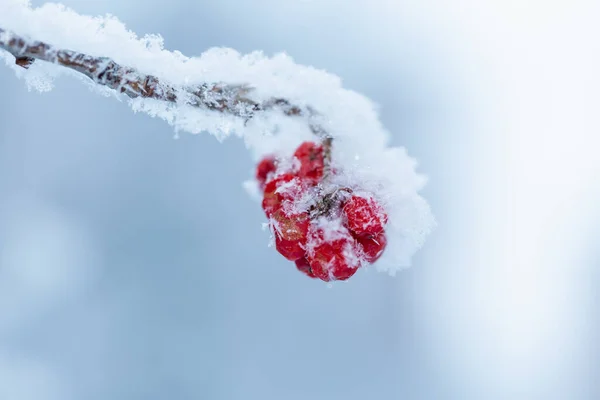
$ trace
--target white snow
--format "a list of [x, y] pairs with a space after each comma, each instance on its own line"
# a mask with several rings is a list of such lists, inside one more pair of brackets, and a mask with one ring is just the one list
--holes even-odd
[[[0, 0], [0, 27], [58, 47], [114, 59], [117, 63], [133, 67], [145, 74], [151, 74], [178, 87], [209, 82], [223, 82], [231, 84], [248, 84], [255, 89], [249, 96], [257, 102], [273, 97], [285, 98], [299, 106], [309, 105], [320, 113], [322, 125], [334, 138], [333, 167], [345, 171], [336, 177], [335, 183], [372, 192], [384, 206], [389, 216], [387, 228], [388, 248], [375, 267], [391, 273], [410, 265], [411, 258], [435, 224], [429, 205], [419, 194], [426, 181], [424, 176], [416, 172], [416, 161], [408, 156], [405, 148], [389, 147], [390, 134], [381, 124], [374, 104], [364, 96], [342, 87], [340, 77], [309, 66], [298, 65], [286, 53], [269, 57], [259, 51], [244, 55], [227, 48], [212, 48], [196, 57], [187, 57], [179, 52], [164, 50], [161, 35], [138, 36], [112, 15], [92, 17], [81, 15], [59, 4], [48, 3], [34, 9], [26, 0]], [[208, 132], [222, 140], [231, 135], [242, 137], [255, 160], [268, 153], [290, 155], [303, 140], [314, 140], [305, 120], [269, 112], [252, 119], [245, 127], [242, 119], [180, 104], [175, 105], [148, 99], [128, 100], [132, 109], [167, 121], [175, 130], [193, 133]], [[55, 78], [63, 73], [77, 76], [90, 85], [90, 80], [64, 68], [36, 61], [28, 71], [14, 65], [14, 57], [0, 50], [0, 57], [24, 79], [29, 87], [43, 92], [51, 89]], [[97, 87], [98, 93], [114, 95], [105, 88]]]

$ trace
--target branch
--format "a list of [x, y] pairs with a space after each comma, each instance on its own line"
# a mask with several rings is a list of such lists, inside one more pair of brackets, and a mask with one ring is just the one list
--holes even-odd
[[12, 32], [0, 28], [0, 48], [14, 55], [16, 64], [26, 69], [36, 60], [53, 63], [83, 74], [99, 85], [106, 86], [133, 99], [138, 98], [148, 98], [173, 103], [181, 103], [191, 106], [229, 114], [249, 120], [257, 113], [269, 110], [278, 110], [287, 116], [302, 117], [306, 119], [312, 132], [322, 139], [328, 164], [330, 156], [332, 138], [321, 126], [311, 121], [317, 114], [312, 108], [293, 105], [290, 101], [280, 98], [273, 98], [261, 103], [252, 100], [248, 95], [253, 89], [247, 85], [233, 85], [222, 83], [205, 83], [197, 86], [178, 88], [154, 76], [143, 74], [133, 68], [120, 65], [108, 57], [97, 57], [69, 50], [57, 49], [43, 41], [29, 40]]

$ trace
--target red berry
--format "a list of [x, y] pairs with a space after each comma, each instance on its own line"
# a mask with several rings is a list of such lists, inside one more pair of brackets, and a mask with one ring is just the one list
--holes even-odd
[[387, 222], [387, 216], [382, 207], [371, 197], [366, 198], [354, 194], [346, 203], [343, 208], [344, 213], [346, 217], [346, 223], [348, 228], [353, 232], [359, 235], [376, 235], [384, 230], [384, 226]]
[[290, 260], [294, 261], [300, 258], [304, 257], [309, 225], [308, 213], [288, 214], [282, 209], [279, 209], [272, 214], [271, 221], [275, 237], [276, 248], [281, 255]]
[[275, 230], [283, 239], [292, 241], [299, 240], [306, 241], [309, 227], [309, 218], [308, 213], [304, 212], [296, 213], [291, 214], [282, 209], [279, 209], [274, 212], [271, 217], [271, 222], [274, 226]]
[[308, 261], [305, 257], [304, 257], [295, 261], [295, 266], [296, 264], [297, 269], [306, 275], [312, 278], [316, 278], [316, 277], [312, 271], [312, 270]]
[[358, 243], [362, 248], [364, 257], [367, 262], [372, 264], [380, 258], [384, 251], [387, 244], [387, 239], [385, 233], [382, 232], [375, 236], [369, 235], [364, 235], [356, 237]]
[[320, 279], [324, 281], [339, 280], [346, 280], [355, 274], [360, 265], [360, 261], [358, 249], [355, 240], [349, 235], [343, 235], [332, 240], [325, 240], [323, 231], [318, 231], [310, 237], [311, 247], [307, 255], [313, 274]]
[[295, 261], [305, 256], [305, 250], [300, 241], [288, 241], [282, 238], [276, 234], [275, 239], [276, 248], [279, 253], [287, 259], [291, 261]]
[[277, 166], [276, 168], [275, 158], [271, 156], [267, 156], [261, 160], [257, 166], [256, 173], [256, 178], [262, 190], [264, 188], [267, 180], [270, 174], [275, 173]]
[[319, 182], [323, 175], [324, 165], [323, 146], [311, 142], [303, 142], [297, 149], [293, 155], [300, 161], [300, 168], [298, 174], [301, 177], [315, 184]]
[[286, 201], [291, 202], [300, 195], [303, 189], [300, 180], [292, 174], [287, 173], [279, 176], [267, 183], [264, 189], [264, 198], [263, 196], [262, 206], [267, 216], [271, 216], [272, 213], [281, 208]]

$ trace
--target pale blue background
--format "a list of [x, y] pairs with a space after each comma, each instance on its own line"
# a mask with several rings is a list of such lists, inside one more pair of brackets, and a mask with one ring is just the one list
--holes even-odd
[[[241, 185], [252, 173], [253, 164], [241, 141], [232, 139], [220, 144], [211, 135], [182, 135], [177, 141], [166, 123], [133, 113], [125, 104], [93, 94], [76, 80], [61, 78], [49, 94], [30, 93], [7, 67], [0, 70], [0, 216], [18, 221], [1, 230], [5, 253], [20, 221], [28, 221], [20, 234], [29, 252], [39, 253], [33, 271], [63, 271], [66, 279], [41, 284], [46, 293], [24, 283], [15, 297], [1, 296], [0, 353], [0, 392], [8, 399], [292, 399], [591, 399], [597, 362], [588, 345], [596, 330], [584, 308], [576, 335], [547, 340], [543, 352], [557, 355], [547, 364], [525, 353], [531, 369], [514, 373], [519, 361], [506, 360], [496, 340], [511, 329], [512, 320], [493, 328], [472, 307], [485, 300], [486, 264], [478, 254], [478, 225], [477, 172], [488, 168], [492, 177], [503, 165], [492, 150], [506, 139], [476, 130], [472, 115], [478, 102], [460, 64], [435, 31], [378, 20], [370, 2], [255, 1], [228, 0], [210, 1], [65, 1], [82, 14], [114, 13], [138, 34], [160, 32], [168, 47], [192, 56], [211, 46], [229, 46], [243, 52], [261, 49], [270, 54], [284, 50], [298, 61], [340, 74], [346, 87], [362, 92], [381, 105], [382, 121], [393, 134], [394, 145], [405, 145], [431, 180], [423, 192], [437, 216], [439, 227], [415, 258], [413, 267], [393, 277], [369, 271], [333, 288], [304, 278], [268, 245], [268, 235], [261, 230], [262, 210], [245, 193]], [[79, 245], [78, 232], [85, 232], [85, 244], [66, 269], [65, 255], [39, 243], [67, 220], [74, 233], [64, 239], [63, 252]], [[464, 297], [477, 282], [484, 282], [477, 297]], [[41, 229], [37, 215], [53, 215]], [[496, 180], [492, 187], [506, 187], [508, 181]], [[533, 341], [546, 337], [543, 326]]]

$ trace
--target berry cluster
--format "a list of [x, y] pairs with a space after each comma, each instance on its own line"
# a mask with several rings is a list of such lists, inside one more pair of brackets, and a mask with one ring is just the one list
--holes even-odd
[[259, 162], [256, 172], [256, 178], [264, 194], [262, 204], [275, 238], [275, 244], [277, 251], [289, 260], [294, 261], [298, 269], [309, 277], [318, 278], [324, 281], [345, 280], [351, 277], [361, 266], [375, 262], [382, 255], [387, 243], [384, 228], [387, 222], [387, 215], [372, 195], [343, 187], [336, 187], [326, 182], [324, 150], [322, 145], [311, 142], [304, 142], [296, 150], [291, 161], [269, 156]]

